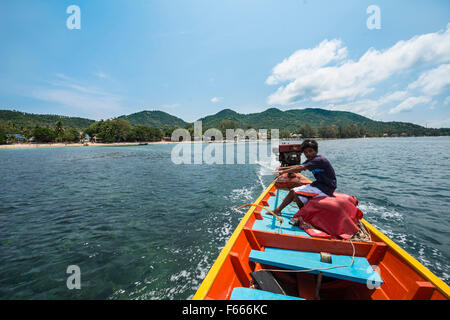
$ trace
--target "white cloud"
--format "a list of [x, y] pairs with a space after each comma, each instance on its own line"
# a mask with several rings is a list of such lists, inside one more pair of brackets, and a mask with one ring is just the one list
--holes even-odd
[[438, 103], [438, 101], [434, 100], [436, 101], [431, 101], [433, 102], [429, 105], [428, 109], [430, 110], [434, 110], [436, 106]]
[[92, 86], [86, 84], [80, 81], [70, 77], [63, 74], [56, 74], [56, 80], [49, 81], [48, 83], [55, 87], [59, 87], [67, 89], [69, 89], [77, 91], [81, 93], [93, 95], [106, 95], [107, 93], [99, 89]]
[[408, 86], [409, 89], [415, 89], [420, 88], [425, 94], [430, 95], [436, 95], [440, 94], [446, 90], [450, 85], [450, 64], [444, 64], [436, 68], [425, 72], [421, 74], [419, 78]]
[[444, 105], [448, 105], [450, 102], [450, 96], [447, 96], [444, 102]]
[[83, 113], [97, 119], [104, 118], [108, 118], [120, 115], [124, 109], [122, 105], [122, 97], [94, 87], [62, 74], [56, 74], [57, 79], [49, 82], [52, 87], [37, 87], [32, 90], [31, 95], [35, 98], [45, 101], [55, 103], [60, 106], [71, 109], [76, 113]]
[[389, 103], [402, 100], [405, 99], [408, 95], [408, 91], [406, 90], [402, 91], [397, 91], [390, 94], [388, 94], [380, 99], [380, 102], [383, 104]]
[[[447, 24], [447, 30], [416, 36], [406, 41], [400, 41], [388, 49], [381, 51], [371, 48], [357, 61], [344, 60], [347, 56], [347, 49], [337, 40], [323, 41], [317, 48], [300, 50], [295, 53], [276, 66], [266, 81], [267, 84], [277, 84], [288, 81], [289, 83], [278, 88], [276, 92], [269, 96], [268, 103], [273, 104], [289, 105], [297, 102], [310, 100], [316, 102], [332, 103], [347, 102], [363, 97], [375, 90], [378, 84], [394, 75], [410, 71], [414, 68], [431, 63], [444, 63], [450, 61], [450, 24]], [[431, 93], [439, 89], [439, 84], [425, 88]], [[326, 66], [333, 62], [334, 66]], [[408, 106], [405, 100], [404, 107]]]
[[210, 101], [214, 103], [216, 103], [224, 99], [222, 98], [224, 97], [213, 97]]
[[266, 83], [271, 85], [290, 80], [294, 80], [306, 74], [316, 70], [332, 62], [344, 60], [347, 56], [347, 49], [342, 47], [342, 41], [334, 39], [330, 41], [326, 39], [319, 44], [316, 48], [299, 50], [273, 68], [272, 75], [267, 78]]
[[446, 119], [440, 120], [432, 120], [426, 123], [427, 127], [434, 128], [450, 128], [450, 118]]
[[394, 108], [389, 111], [389, 114], [395, 114], [404, 111], [411, 110], [412, 108], [418, 104], [429, 103], [431, 100], [431, 98], [426, 96], [421, 96], [419, 97], [410, 97], [405, 100]]
[[358, 100], [346, 103], [334, 104], [330, 104], [325, 107], [325, 109], [334, 110], [348, 111], [357, 113], [364, 116], [374, 118], [372, 117], [380, 116], [379, 109], [383, 106], [387, 104], [397, 102], [406, 99], [408, 95], [408, 91], [398, 91], [384, 95], [378, 99], [358, 99]]
[[99, 72], [94, 72], [94, 75], [99, 78], [102, 79], [109, 79], [110, 77], [109, 75], [101, 71], [97, 71]]
[[378, 100], [366, 99], [363, 99], [352, 102], [339, 104], [335, 105], [336, 104], [329, 104], [324, 108], [329, 110], [344, 111], [348, 111], [352, 112], [368, 117], [372, 118], [376, 116], [378, 110], [382, 104], [382, 102]]

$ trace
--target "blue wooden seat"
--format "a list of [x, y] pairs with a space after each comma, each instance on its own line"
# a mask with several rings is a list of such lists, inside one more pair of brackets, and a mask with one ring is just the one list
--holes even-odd
[[[351, 264], [352, 256], [332, 255], [332, 263], [320, 262], [320, 253], [313, 252], [297, 251], [267, 247], [264, 251], [251, 250], [249, 257], [250, 261], [256, 262], [267, 265], [292, 270], [305, 270], [321, 268], [326, 268], [334, 266]], [[342, 267], [326, 270], [310, 271], [310, 273], [318, 274], [320, 271], [325, 276], [362, 283], [370, 283], [376, 286], [380, 286], [383, 282], [380, 276], [371, 267], [366, 258], [362, 257], [355, 257], [352, 267]]]
[[[281, 230], [281, 234], [295, 235], [299, 236], [310, 237], [310, 235], [303, 230], [297, 226], [293, 226], [289, 224], [289, 220], [297, 213], [298, 209], [295, 205], [293, 206], [287, 206], [282, 212], [282, 216], [284, 220]], [[280, 225], [277, 219], [272, 215], [267, 214], [267, 210], [263, 209], [262, 208], [261, 213], [263, 220], [256, 220], [251, 228], [254, 230], [264, 231], [278, 233], [280, 232]], [[274, 210], [284, 198], [287, 195], [287, 191], [282, 190], [278, 189], [276, 197], [270, 197], [267, 201], [269, 205], [268, 207], [270, 210]]]
[[[278, 221], [275, 217], [271, 216], [265, 215], [262, 220], [255, 220], [253, 227], [252, 225], [252, 230], [265, 231], [267, 232], [280, 233], [280, 225]], [[310, 235], [301, 229], [297, 226], [293, 226], [289, 224], [289, 218], [286, 218], [285, 215], [282, 216], [284, 219], [281, 230], [281, 234], [301, 236], [306, 237], [310, 237]]]
[[285, 295], [277, 294], [269, 292], [256, 289], [252, 289], [243, 287], [237, 287], [233, 289], [230, 300], [303, 300], [305, 299]]

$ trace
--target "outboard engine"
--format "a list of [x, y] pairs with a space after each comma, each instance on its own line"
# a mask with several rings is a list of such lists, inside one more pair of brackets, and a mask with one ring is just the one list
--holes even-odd
[[279, 160], [281, 164], [282, 167], [297, 165], [301, 165], [301, 159], [302, 149], [300, 144], [283, 144], [279, 145]]
[[[301, 144], [280, 144], [277, 150], [272, 150], [278, 155], [278, 159], [281, 163], [281, 167], [285, 167], [297, 165], [301, 165], [301, 157], [302, 151]], [[293, 173], [281, 175], [277, 180], [275, 184], [277, 188], [293, 188], [310, 183], [299, 174]]]

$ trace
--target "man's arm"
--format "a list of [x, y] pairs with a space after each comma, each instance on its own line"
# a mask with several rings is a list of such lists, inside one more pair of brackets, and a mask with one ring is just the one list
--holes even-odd
[[307, 170], [307, 168], [303, 165], [298, 165], [294, 166], [278, 168], [278, 170], [274, 173], [281, 174], [288, 173], [292, 173], [299, 172]]
[[290, 169], [296, 167], [298, 167], [298, 165], [292, 165], [294, 166], [279, 167], [278, 166], [277, 171]]

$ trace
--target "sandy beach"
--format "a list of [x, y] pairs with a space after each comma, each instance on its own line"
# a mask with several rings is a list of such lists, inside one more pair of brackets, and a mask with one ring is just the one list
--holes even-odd
[[[14, 144], [0, 145], [0, 149], [10, 149], [33, 148], [43, 148], [66, 147], [85, 147], [108, 146], [136, 146], [141, 145], [144, 143], [132, 142], [123, 142], [119, 143], [90, 143], [86, 144], [78, 143], [54, 143], [32, 144], [22, 143]], [[168, 144], [175, 143], [177, 142], [165, 141], [158, 141], [156, 142], [146, 142], [143, 144]]]
[[[167, 144], [190, 143], [225, 143], [236, 142], [234, 141], [223, 140], [219, 141], [184, 141], [179, 142], [167, 141], [141, 142], [128, 142], [106, 143], [89, 143], [85, 144], [79, 143], [35, 143], [37, 144], [23, 143], [0, 145], [0, 149], [13, 149], [36, 148], [44, 148], [67, 147], [84, 147], [117, 146], [132, 146], [160, 144]], [[270, 140], [250, 140], [254, 142], [259, 141], [271, 141]], [[272, 140], [278, 140], [277, 138]], [[239, 142], [244, 142], [243, 140]]]

